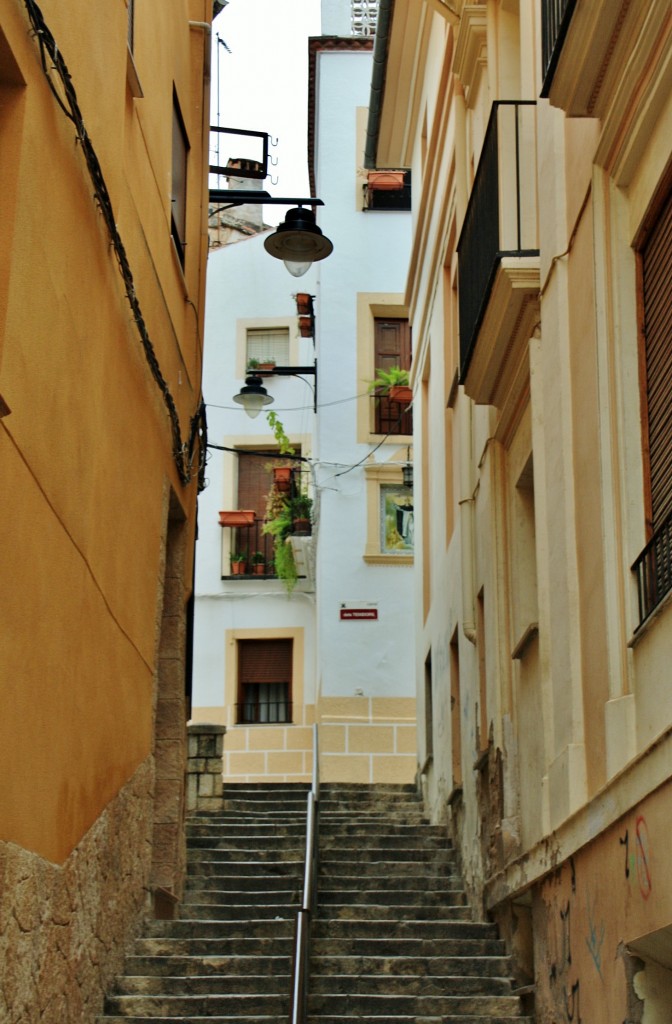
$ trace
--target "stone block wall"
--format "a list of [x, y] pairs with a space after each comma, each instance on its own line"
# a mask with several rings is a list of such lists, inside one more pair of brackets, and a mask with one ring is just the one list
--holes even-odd
[[53, 864], [10, 843], [0, 843], [0, 1020], [5, 1024], [93, 1024], [112, 979], [121, 967], [124, 952], [136, 934], [149, 907], [148, 883], [151, 861], [153, 790], [153, 760], [148, 759], [109, 805], [62, 865]]
[[202, 810], [216, 810], [220, 806], [223, 789], [223, 750], [225, 726], [218, 724], [193, 723], [188, 726], [188, 750], [186, 796], [187, 811]]

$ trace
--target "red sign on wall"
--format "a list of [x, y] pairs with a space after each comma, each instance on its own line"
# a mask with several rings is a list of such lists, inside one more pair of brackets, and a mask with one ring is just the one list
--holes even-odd
[[359, 608], [341, 606], [340, 611], [340, 620], [378, 620], [378, 609], [374, 606]]

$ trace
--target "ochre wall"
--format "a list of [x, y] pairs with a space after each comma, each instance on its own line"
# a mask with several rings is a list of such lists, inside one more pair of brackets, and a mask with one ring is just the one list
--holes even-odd
[[668, 882], [667, 848], [670, 790], [669, 783], [630, 811], [604, 834], [565, 863], [541, 885], [533, 901], [537, 1022], [544, 1024], [559, 1020], [600, 1020], [619, 1021], [631, 1019], [628, 1013], [627, 944], [668, 924], [672, 917], [672, 896]]
[[[0, 837], [60, 864], [152, 750], [155, 674], [162, 593], [168, 487], [172, 487], [187, 519], [183, 605], [191, 582], [196, 484], [182, 485], [175, 468], [167, 409], [145, 358], [110, 241], [75, 134], [46, 82], [23, 3], [1, 1], [0, 29], [25, 84], [12, 107], [0, 74], [0, 117], [7, 188], [0, 198], [0, 219], [13, 222], [13, 244], [0, 250], [0, 316], [7, 313], [0, 325], [0, 394], [12, 412], [0, 420], [0, 560], [3, 567], [0, 597], [0, 683], [3, 695], [0, 737]], [[160, 370], [174, 399], [184, 439], [199, 401], [204, 248], [201, 215], [203, 203], [204, 33], [189, 28], [187, 17], [209, 20], [213, 4], [197, 0], [154, 18], [146, 5], [137, 5], [135, 56], [144, 97], [133, 98], [126, 84], [126, 4], [120, 0], [100, 12], [97, 5], [42, 0], [41, 9], [68, 66], [86, 128], [99, 158]], [[178, 94], [190, 141], [186, 267], [183, 274], [170, 237], [170, 180], [173, 86]]]

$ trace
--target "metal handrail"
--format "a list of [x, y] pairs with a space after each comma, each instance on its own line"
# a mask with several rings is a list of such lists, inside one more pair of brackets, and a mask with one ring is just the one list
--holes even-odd
[[303, 893], [301, 906], [297, 914], [294, 949], [291, 1000], [289, 1019], [289, 1024], [303, 1024], [306, 1018], [308, 969], [308, 960], [311, 918], [314, 906], [318, 848], [317, 838], [318, 832], [319, 792], [319, 753], [317, 724], [313, 725], [313, 764], [311, 788], [307, 797], [306, 834]]

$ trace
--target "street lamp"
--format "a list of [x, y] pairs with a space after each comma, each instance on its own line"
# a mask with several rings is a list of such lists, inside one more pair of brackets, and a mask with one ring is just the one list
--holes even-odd
[[265, 239], [264, 247], [269, 254], [283, 261], [288, 271], [295, 277], [299, 277], [306, 273], [312, 264], [329, 256], [333, 250], [333, 244], [322, 232], [316, 223], [313, 211], [299, 206], [287, 212], [284, 222], [277, 226], [277, 230]]
[[[265, 406], [271, 404], [274, 400], [263, 386], [261, 377], [256, 374], [251, 374], [246, 377], [245, 384], [241, 389], [239, 393], [233, 396], [233, 400], [242, 406], [250, 418], [255, 418]], [[315, 382], [313, 387], [314, 403], [314, 412], [317, 413], [317, 363], [311, 366], [287, 366], [275, 367], [269, 374], [277, 376], [293, 376], [302, 377], [308, 375], [314, 376]]]
[[323, 201], [315, 197], [301, 198], [290, 198], [272, 197], [265, 191], [222, 189], [210, 189], [209, 201], [223, 209], [244, 205], [273, 205], [296, 206], [287, 212], [284, 222], [277, 227], [276, 231], [265, 239], [264, 246], [269, 254], [283, 261], [289, 272], [296, 277], [304, 275], [312, 264], [329, 256], [333, 250], [333, 243], [323, 233], [316, 223], [315, 214], [308, 207], [324, 205]]

